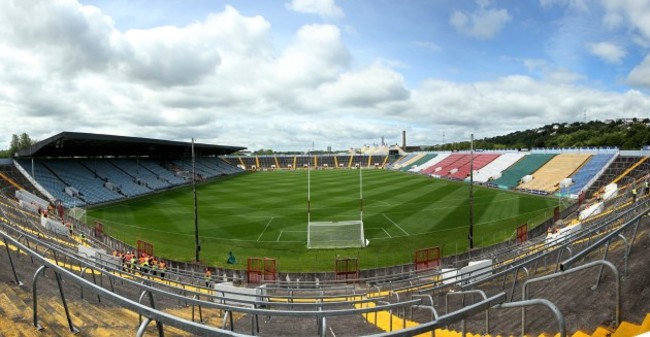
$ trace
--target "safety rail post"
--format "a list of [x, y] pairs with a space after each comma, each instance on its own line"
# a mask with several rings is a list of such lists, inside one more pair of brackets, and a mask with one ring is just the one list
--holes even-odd
[[[621, 319], [621, 294], [620, 277], [617, 269], [611, 262], [604, 260], [596, 260], [574, 268], [569, 269], [565, 269], [560, 272], [531, 279], [525, 282], [522, 288], [522, 300], [528, 300], [528, 287], [530, 284], [559, 277], [568, 274], [598, 266], [606, 266], [611, 269], [614, 275], [615, 285], [615, 293], [616, 301], [614, 314], [616, 326], [620, 325]], [[522, 326], [525, 326], [525, 322], [526, 316], [525, 311], [525, 307], [522, 307]], [[560, 265], [564, 268], [563, 264]]]
[[640, 218], [639, 218], [636, 223], [634, 229], [629, 249], [626, 253], [629, 257], [629, 255], [631, 252], [631, 250], [637, 235], [637, 231], [640, 224]]
[[[38, 322], [37, 301], [37, 282], [39, 278], [44, 272], [48, 268], [46, 265], [42, 265], [42, 266], [38, 268], [33, 277], [32, 284], [33, 308], [33, 324], [39, 331], [44, 329]], [[72, 323], [67, 304], [61, 283], [61, 278], [59, 274], [55, 271], [54, 271], [57, 284], [66, 316], [70, 331], [75, 334], [79, 332], [79, 331]]]
[[514, 294], [517, 281], [518, 277], [518, 273], [520, 269], [523, 269], [526, 273], [526, 279], [529, 279], [530, 274], [529, 273], [528, 269], [524, 266], [515, 269], [514, 277], [511, 289], [510, 296], [508, 301], [512, 301], [514, 297]]
[[[199, 315], [199, 322], [202, 323], [203, 323], [203, 319], [201, 306], [199, 303], [198, 307]], [[192, 313], [191, 320], [194, 321], [195, 321], [195, 304], [196, 303], [192, 302]], [[196, 300], [200, 300], [199, 294], [195, 294], [193, 298]]]
[[[477, 290], [469, 290], [454, 292], [450, 292], [446, 294], [445, 299], [445, 306], [446, 314], [449, 314], [448, 299], [450, 295], [462, 295], [462, 307], [466, 306], [464, 302], [465, 300], [465, 295], [470, 294], [477, 294], [481, 296], [484, 301], [488, 299], [485, 292], [481, 290], [475, 289]], [[489, 333], [489, 310], [485, 310], [485, 327], [486, 331], [485, 334], [488, 335]], [[461, 325], [464, 336], [465, 329], [464, 320], [465, 319], [461, 320]]]
[[622, 234], [618, 234], [618, 238], [619, 236], [623, 241], [625, 246], [624, 257], [624, 271], [623, 276], [625, 277], [627, 276], [628, 266], [628, 255], [627, 253], [629, 249], [627, 238], [621, 233]]
[[[598, 285], [599, 286], [603, 271], [604, 266], [601, 265], [599, 269], [598, 276], [597, 274], [596, 283], [590, 288], [593, 290], [597, 289]], [[606, 260], [608, 255], [608, 251], [610, 244], [611, 240], [612, 239], [608, 240], [607, 241], [604, 248], [604, 254], [602, 258], [602, 260]]]
[[144, 334], [146, 328], [151, 321], [152, 319], [148, 317], [146, 317], [145, 320], [140, 323], [138, 329], [136, 333], [136, 337], [142, 337]]
[[428, 298], [429, 300], [430, 305], [425, 305], [423, 304], [419, 305], [411, 306], [410, 317], [412, 321], [413, 318], [413, 310], [411, 310], [415, 307], [418, 308], [422, 308], [431, 309], [432, 313], [432, 320], [438, 317], [437, 311], [435, 310], [432, 296], [427, 294], [415, 294], [411, 296], [411, 298], [415, 298], [424, 299]]
[[4, 243], [7, 253], [7, 254], [15, 281], [18, 286], [22, 286], [23, 284], [19, 279], [17, 275], [17, 274], [13, 260], [11, 256], [9, 246], [7, 242], [6, 238], [2, 238], [4, 239]]
[[[558, 308], [552, 302], [545, 299], [533, 299], [529, 300], [524, 300], [516, 302], [508, 302], [495, 305], [494, 308], [498, 309], [503, 308], [511, 308], [522, 307], [522, 310], [524, 310], [526, 306], [537, 305], [543, 305], [548, 307], [553, 313], [558, 323], [559, 331], [559, 337], [566, 337], [566, 324], [563, 316]], [[526, 322], [522, 321], [521, 336], [525, 336], [525, 323]]]

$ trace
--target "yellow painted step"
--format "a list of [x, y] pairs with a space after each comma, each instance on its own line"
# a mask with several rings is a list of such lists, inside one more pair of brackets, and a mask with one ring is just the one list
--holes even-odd
[[573, 337], [591, 337], [591, 335], [589, 335], [589, 334], [579, 330], [577, 331], [572, 335], [570, 336]]
[[609, 337], [612, 333], [612, 331], [604, 327], [598, 327], [594, 332], [592, 335], [592, 337]]
[[616, 330], [611, 336], [612, 337], [628, 337], [635, 336], [641, 333], [641, 326], [629, 322], [623, 321]]
[[650, 313], [648, 314], [647, 314], [644, 320], [641, 325], [641, 327], [644, 332], [646, 331], [650, 331]]

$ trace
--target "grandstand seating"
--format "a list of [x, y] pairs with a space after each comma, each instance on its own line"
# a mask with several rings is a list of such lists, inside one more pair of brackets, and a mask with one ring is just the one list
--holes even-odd
[[467, 158], [465, 163], [456, 167], [455, 168], [455, 172], [450, 172], [447, 176], [447, 178], [464, 180], [466, 178], [470, 175], [470, 166], [474, 165], [473, 166], [474, 169], [480, 169], [488, 164], [500, 156], [500, 154], [491, 153], [489, 154], [480, 154], [474, 155], [473, 163], [472, 163], [471, 155], [467, 154], [466, 156]]
[[525, 156], [517, 162], [502, 172], [502, 176], [491, 183], [501, 188], [512, 189], [520, 183], [521, 178], [532, 173], [555, 156], [557, 154], [551, 154], [533, 153]]
[[553, 193], [559, 189], [559, 182], [564, 179], [571, 176], [574, 172], [584, 164], [584, 162], [590, 158], [591, 154], [566, 153], [562, 153], [549, 160], [547, 163], [532, 174], [533, 179], [523, 183], [516, 187], [521, 190], [540, 191], [548, 193]]
[[338, 163], [338, 167], [341, 168], [348, 168], [350, 164], [351, 155], [337, 155], [336, 158], [336, 162]]
[[440, 153], [436, 155], [436, 156], [421, 164], [414, 167], [409, 170], [411, 172], [417, 172], [421, 173], [425, 170], [435, 165], [446, 158], [451, 154], [447, 152], [444, 153]]
[[418, 167], [418, 166], [423, 164], [436, 157], [438, 155], [435, 153], [426, 153], [418, 159], [412, 162], [407, 165], [405, 165], [398, 170], [405, 172], [406, 172]]
[[475, 170], [474, 176], [473, 178], [475, 182], [481, 183], [485, 183], [492, 179], [496, 179], [501, 176], [501, 172], [511, 166], [522, 158], [526, 154], [519, 152], [512, 152], [508, 153], [505, 153], [501, 155], [493, 161], [487, 165], [479, 169]]
[[323, 156], [319, 156], [319, 161], [318, 165], [322, 167], [324, 167], [326, 166], [330, 168], [334, 168], [336, 166], [335, 163], [334, 156], [332, 155], [321, 155]]
[[256, 167], [257, 169], [256, 157], [248, 156], [243, 156], [239, 157], [239, 158], [241, 162], [242, 162], [245, 168], [250, 170], [251, 169], [254, 167]]
[[[143, 159], [112, 158], [108, 159], [96, 159], [34, 160], [34, 167], [35, 181], [56, 199], [61, 200], [66, 208], [114, 201], [125, 198], [147, 194], [156, 190], [160, 190], [188, 183], [191, 175], [191, 161], [181, 159], [159, 163], [151, 159]], [[220, 158], [214, 157], [196, 159], [195, 164], [195, 169], [198, 175], [205, 179], [242, 172], [243, 170], [229, 164]], [[16, 160], [27, 174], [31, 173], [31, 162], [24, 160]], [[64, 191], [70, 187], [79, 191], [79, 195], [72, 196]]]
[[427, 153], [421, 152], [417, 152], [413, 154], [415, 155], [409, 157], [408, 159], [406, 158], [400, 162], [398, 166], [394, 166], [395, 168], [399, 168], [400, 170], [404, 169], [404, 171], [407, 170], [412, 167], [415, 163], [416, 162], [423, 158], [426, 154]]
[[566, 193], [572, 195], [577, 195], [590, 185], [588, 184], [601, 173], [606, 167], [618, 154], [613, 152], [614, 153], [598, 153], [593, 155], [588, 162], [580, 168], [572, 177], [573, 184], [567, 188]]
[[[52, 172], [39, 161], [34, 161], [33, 166], [34, 172], [33, 172], [35, 181], [39, 183], [44, 189], [52, 195], [52, 197], [62, 202], [66, 208], [70, 208], [74, 206], [82, 206], [86, 204], [85, 201], [65, 193], [65, 188], [68, 186], [62, 181]], [[32, 167], [30, 162], [25, 160], [18, 160], [17, 162], [25, 169]], [[31, 168], [30, 170], [27, 172], [31, 172]]]
[[172, 185], [168, 181], [157, 175], [144, 165], [141, 162], [146, 160], [137, 160], [135, 161], [127, 159], [114, 159], [109, 161], [123, 172], [128, 172], [133, 178], [137, 182], [144, 184], [151, 189], [155, 190], [159, 190], [171, 187]]
[[392, 168], [395, 169], [400, 169], [401, 167], [405, 166], [406, 163], [411, 162], [412, 159], [419, 155], [419, 153], [417, 153], [413, 152], [415, 153], [410, 153], [400, 158], [392, 164]]
[[[112, 190], [105, 187], [106, 178], [92, 172], [78, 161], [70, 160], [46, 160], [41, 163], [48, 168], [58, 176], [67, 186], [71, 186], [77, 189], [80, 193], [82, 199], [91, 204], [103, 203], [120, 199], [123, 196], [116, 190]], [[120, 188], [116, 184], [114, 188]]]
[[272, 155], [265, 155], [263, 156], [257, 156], [260, 165], [259, 168], [265, 169], [269, 169], [275, 166], [276, 165], [275, 161], [275, 157]]
[[420, 171], [421, 173], [430, 175], [439, 176], [446, 176], [452, 168], [457, 167], [456, 163], [460, 163], [465, 161], [466, 154], [458, 153], [452, 153], [447, 157], [440, 161], [434, 165], [424, 170]]
[[188, 180], [182, 176], [176, 175], [162, 166], [155, 162], [150, 160], [141, 160], [140, 165], [149, 170], [158, 177], [167, 182], [171, 185], [175, 186], [183, 184], [188, 182]]
[[214, 164], [222, 173], [223, 174], [235, 174], [243, 172], [244, 170], [234, 165], [230, 165], [230, 164], [223, 160], [223, 158], [212, 157], [210, 158], [205, 158], [204, 160], [208, 161]]
[[136, 196], [149, 193], [153, 190], [144, 185], [137, 184], [135, 178], [116, 166], [111, 162], [107, 160], [87, 160], [89, 159], [80, 161], [80, 164], [93, 173], [101, 178], [106, 182], [109, 182], [116, 186], [119, 186], [120, 193], [128, 197]]
[[293, 168], [293, 166], [294, 156], [277, 156], [276, 158], [278, 159], [280, 166], [280, 168]]
[[308, 155], [297, 155], [296, 157], [295, 155], [296, 161], [296, 168], [301, 168], [306, 166], [313, 165], [313, 157]]
[[360, 167], [367, 167], [368, 163], [367, 156], [357, 154], [352, 156], [349, 167], [357, 167], [357, 165]]

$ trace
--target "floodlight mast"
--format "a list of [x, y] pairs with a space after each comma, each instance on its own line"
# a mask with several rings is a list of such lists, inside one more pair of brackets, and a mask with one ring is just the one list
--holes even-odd
[[195, 161], [194, 138], [192, 138], [191, 146], [192, 162], [192, 182], [194, 202], [194, 217], [195, 239], [195, 258], [198, 263], [199, 260], [199, 255], [200, 249], [198, 227], [198, 210], [197, 199], [196, 184]]
[[474, 221], [473, 214], [473, 159], [474, 161], [473, 152], [473, 134], [471, 134], [470, 143], [470, 177], [469, 200], [469, 232], [468, 236], [469, 242], [469, 249], [473, 249], [474, 245], [473, 234], [473, 225]]
[[308, 240], [308, 248], [312, 247], [311, 246], [310, 225], [310, 208], [311, 210], [310, 203], [311, 203], [310, 196], [310, 181], [311, 163], [308, 163], [308, 169], [307, 190], [307, 221], [308, 227], [307, 225], [308, 232], [308, 236], [307, 234]]
[[362, 246], [365, 246], [364, 234], [363, 217], [363, 205], [362, 176], [362, 168], [360, 163], [359, 166], [359, 178], [360, 198], [360, 228], [361, 226], [360, 235], [360, 239]]

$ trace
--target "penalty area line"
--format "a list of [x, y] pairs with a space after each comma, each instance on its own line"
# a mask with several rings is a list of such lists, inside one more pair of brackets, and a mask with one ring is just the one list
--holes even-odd
[[386, 219], [403, 232], [408, 236], [411, 235], [407, 232], [401, 227], [387, 216], [386, 214], [382, 213], [382, 214]]
[[271, 217], [271, 218], [268, 222], [263, 230], [259, 236], [257, 240], [259, 242], [262, 236], [265, 232], [268, 227], [272, 221], [273, 221], [274, 217]]

